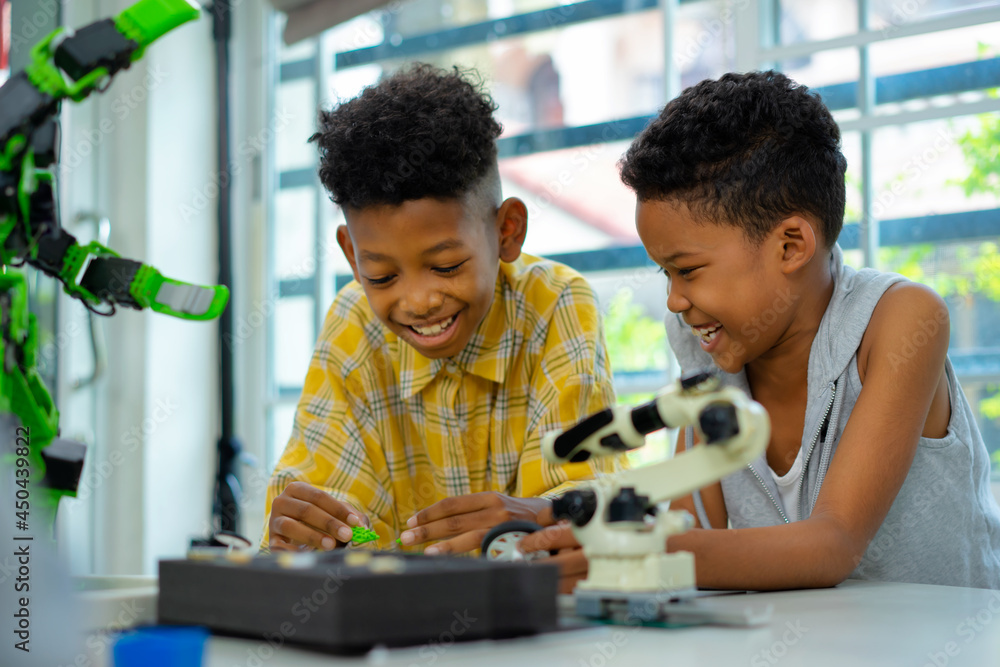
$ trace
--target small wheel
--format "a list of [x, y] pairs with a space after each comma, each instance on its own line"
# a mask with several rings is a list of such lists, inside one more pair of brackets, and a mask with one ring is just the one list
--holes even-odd
[[229, 550], [238, 549], [247, 549], [252, 547], [252, 541], [243, 536], [231, 531], [221, 531], [214, 533], [211, 539], [215, 542]]
[[481, 556], [489, 560], [509, 562], [524, 560], [532, 560], [547, 557], [548, 553], [543, 551], [523, 554], [516, 548], [520, 541], [529, 534], [536, 532], [542, 528], [538, 524], [528, 521], [510, 521], [499, 524], [489, 531], [483, 540], [481, 547]]

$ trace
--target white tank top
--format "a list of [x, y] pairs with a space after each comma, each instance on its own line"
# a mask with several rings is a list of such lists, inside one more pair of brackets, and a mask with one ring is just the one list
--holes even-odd
[[791, 522], [799, 520], [799, 502], [798, 495], [803, 467], [803, 456], [801, 446], [791, 467], [785, 475], [779, 476], [769, 465], [769, 470], [777, 486], [780, 497], [788, 519]]

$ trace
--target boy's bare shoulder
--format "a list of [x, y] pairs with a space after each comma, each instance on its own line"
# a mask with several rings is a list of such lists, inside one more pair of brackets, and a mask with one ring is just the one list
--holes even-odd
[[887, 289], [874, 310], [858, 351], [858, 369], [860, 378], [863, 382], [873, 354], [886, 356], [891, 366], [897, 366], [899, 362], [946, 351], [950, 332], [949, 313], [944, 299], [930, 287], [919, 283], [905, 281], [893, 285]]

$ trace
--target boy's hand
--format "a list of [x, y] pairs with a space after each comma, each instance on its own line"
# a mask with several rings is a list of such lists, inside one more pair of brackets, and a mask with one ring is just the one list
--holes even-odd
[[519, 545], [519, 550], [523, 553], [530, 553], [536, 551], [557, 551], [554, 556], [541, 562], [558, 565], [560, 570], [559, 593], [571, 594], [578, 581], [586, 578], [588, 571], [588, 563], [584, 555], [583, 550], [575, 538], [569, 523], [564, 522], [546, 528], [542, 530], [528, 535], [522, 539]]
[[403, 545], [414, 545], [436, 540], [443, 541], [426, 549], [426, 554], [463, 553], [479, 548], [487, 532], [496, 525], [510, 520], [524, 520], [539, 523], [551, 523], [551, 501], [543, 498], [516, 498], [492, 492], [483, 492], [445, 499], [419, 512], [407, 522], [408, 529], [400, 537]]
[[330, 550], [347, 544], [352, 538], [351, 526], [364, 525], [370, 527], [369, 519], [345, 502], [339, 501], [320, 489], [303, 482], [293, 482], [273, 501], [269, 523], [269, 546], [272, 551], [297, 550], [306, 547], [322, 550]]

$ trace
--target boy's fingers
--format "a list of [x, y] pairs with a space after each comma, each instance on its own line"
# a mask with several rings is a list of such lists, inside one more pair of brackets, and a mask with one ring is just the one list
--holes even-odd
[[481, 529], [468, 532], [448, 540], [440, 542], [427, 548], [424, 553], [428, 555], [457, 554], [469, 552], [480, 547], [483, 539], [488, 531], [487, 529]]
[[[318, 506], [306, 501], [293, 498], [285, 498], [280, 504], [275, 500], [272, 511], [301, 522], [308, 526], [342, 542], [349, 542], [352, 538], [352, 532], [350, 526], [332, 516]], [[352, 514], [349, 518], [354, 518]]]
[[403, 545], [408, 546], [434, 540], [438, 540], [464, 534], [479, 529], [488, 529], [496, 523], [495, 518], [490, 510], [481, 510], [450, 516], [405, 530], [400, 536]]
[[338, 500], [323, 490], [303, 482], [291, 482], [282, 494], [314, 504], [338, 520], [349, 523], [349, 516], [354, 515], [360, 523], [351, 525], [360, 525], [362, 514], [348, 504]]
[[320, 550], [329, 550], [336, 547], [337, 543], [333, 538], [318, 531], [297, 520], [287, 516], [272, 517], [270, 524], [270, 530], [274, 538], [282, 539], [293, 544], [302, 544]]
[[450, 517], [488, 508], [499, 502], [499, 495], [492, 492], [483, 492], [446, 498], [417, 513], [407, 521], [407, 528], [413, 528]]
[[271, 534], [269, 537], [269, 542], [268, 547], [272, 552], [279, 551], [286, 551], [297, 550], [297, 547], [282, 536]]
[[541, 550], [550, 551], [576, 547], [580, 546], [573, 534], [570, 524], [557, 524], [528, 535], [520, 542], [519, 549], [524, 553]]

